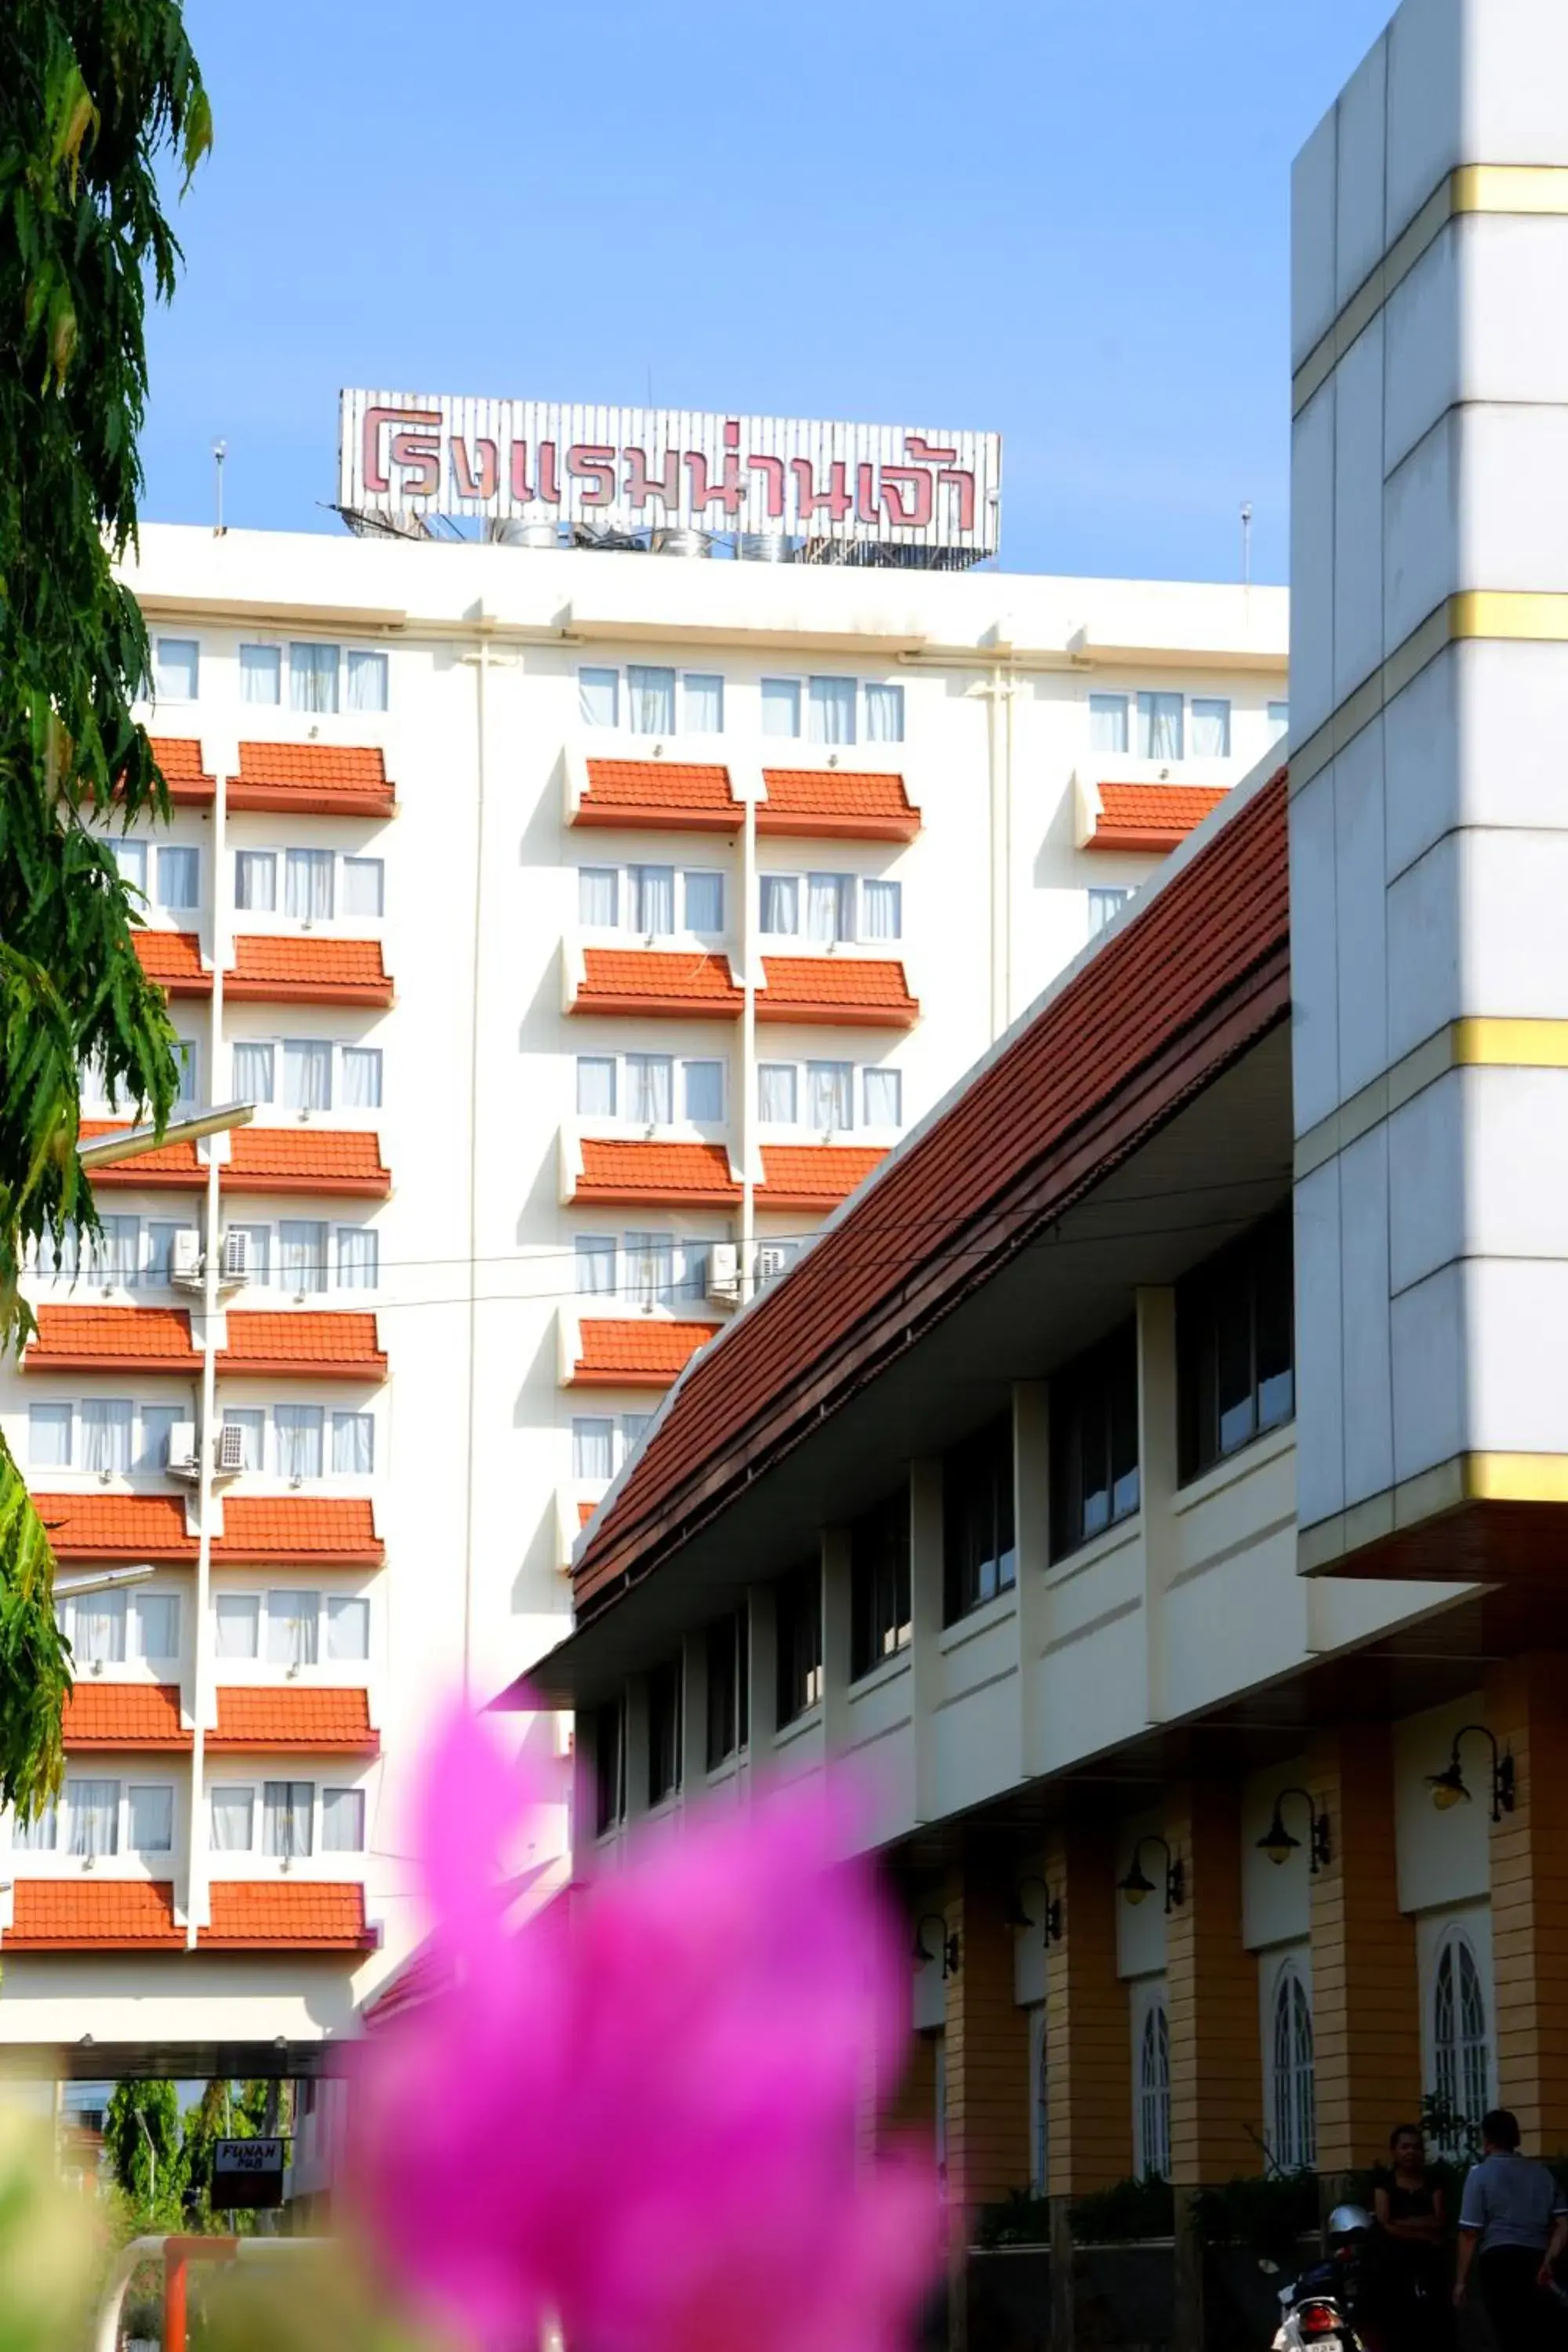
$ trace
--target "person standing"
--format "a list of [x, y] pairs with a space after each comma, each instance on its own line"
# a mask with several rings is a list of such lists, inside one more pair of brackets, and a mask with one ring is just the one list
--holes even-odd
[[1559, 2341], [1563, 2332], [1558, 2306], [1549, 2297], [1554, 2264], [1568, 2242], [1568, 2201], [1545, 2167], [1519, 2154], [1520, 2130], [1515, 2116], [1501, 2108], [1488, 2112], [1481, 2124], [1483, 2154], [1467, 2175], [1461, 2200], [1455, 2305], [1466, 2302], [1472, 2263], [1477, 2265], [1488, 2317], [1501, 2352], [1539, 2352]]
[[1411, 2347], [1411, 2352], [1438, 2352], [1450, 2339], [1447, 2285], [1443, 2251], [1447, 2217], [1443, 2187], [1427, 2167], [1424, 2137], [1419, 2126], [1403, 2125], [1390, 2135], [1391, 2172], [1374, 2189], [1374, 2210], [1379, 2228], [1378, 2266], [1381, 2271], [1388, 2328], [1395, 2346]]

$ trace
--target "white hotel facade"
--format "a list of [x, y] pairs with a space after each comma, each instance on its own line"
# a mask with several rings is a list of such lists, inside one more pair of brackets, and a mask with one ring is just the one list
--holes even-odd
[[[431, 1707], [457, 1685], [491, 1699], [567, 1630], [569, 1557], [580, 1528], [684, 1362], [752, 1286], [777, 1270], [1285, 728], [1286, 596], [1277, 590], [660, 558], [642, 553], [148, 528], [132, 577], [154, 643], [156, 698], [146, 713], [172, 785], [172, 823], [133, 832], [120, 851], [148, 899], [143, 960], [168, 984], [194, 1102], [254, 1099], [255, 1124], [214, 1146], [177, 1146], [100, 1172], [101, 1253], [33, 1283], [40, 1339], [0, 1374], [0, 1421], [55, 1533], [78, 1667], [58, 1814], [10, 1844], [0, 1906], [0, 2042], [60, 2051], [89, 2033], [105, 2066], [240, 2073], [221, 2056], [281, 2042], [302, 2069], [416, 1947], [408, 1778]], [[542, 1885], [563, 1866], [563, 1816], [531, 1857]], [[209, 1193], [222, 1245], [207, 1282]]]

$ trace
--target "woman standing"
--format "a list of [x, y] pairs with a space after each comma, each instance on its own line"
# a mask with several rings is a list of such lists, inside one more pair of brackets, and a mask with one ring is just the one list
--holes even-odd
[[1391, 2172], [1374, 2189], [1374, 2211], [1380, 2232], [1382, 2263], [1386, 2277], [1387, 2321], [1394, 2352], [1420, 2345], [1425, 2352], [1439, 2352], [1451, 2339], [1450, 2300], [1444, 2248], [1447, 2217], [1443, 2188], [1427, 2165], [1423, 2133], [1417, 2125], [1398, 2126], [1390, 2137]]

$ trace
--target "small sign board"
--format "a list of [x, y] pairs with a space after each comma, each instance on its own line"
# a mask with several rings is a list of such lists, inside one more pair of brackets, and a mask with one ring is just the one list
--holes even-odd
[[282, 2202], [286, 2142], [281, 2137], [223, 2138], [214, 2144], [212, 2205], [219, 2210], [279, 2207]]

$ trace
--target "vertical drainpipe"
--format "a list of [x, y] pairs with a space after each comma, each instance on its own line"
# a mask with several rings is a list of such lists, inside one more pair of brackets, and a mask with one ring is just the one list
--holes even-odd
[[[214, 1501], [214, 1453], [217, 1433], [216, 1363], [221, 1238], [220, 1163], [230, 1149], [226, 1135], [208, 1138], [203, 1260], [203, 1331], [200, 1409], [197, 1423], [197, 1487], [198, 1535], [193, 1645], [193, 1735], [188, 1843], [187, 1948], [195, 1948], [200, 1914], [206, 1908], [207, 1817], [203, 1801], [205, 1722], [213, 1694], [210, 1591]], [[227, 755], [216, 761], [211, 865], [213, 986], [210, 1005], [205, 1095], [214, 1101], [223, 1042], [224, 983], [229, 938], [226, 887], [227, 769], [233, 763]]]
[[758, 898], [756, 851], [756, 814], [760, 771], [746, 777], [743, 826], [742, 951], [742, 970], [741, 1155], [742, 1168], [740, 1247], [740, 1302], [743, 1306], [753, 1294], [755, 1256], [755, 1136], [757, 1087], [755, 1052]]

